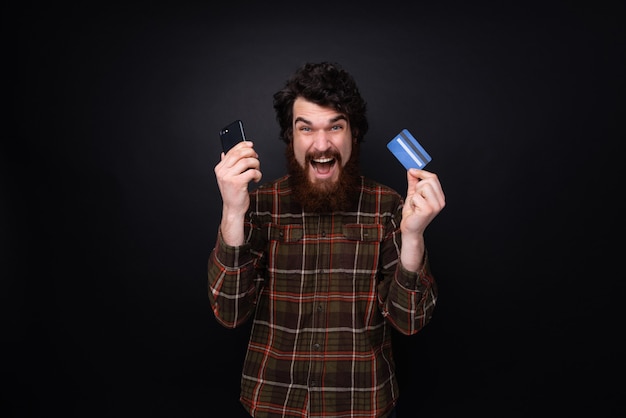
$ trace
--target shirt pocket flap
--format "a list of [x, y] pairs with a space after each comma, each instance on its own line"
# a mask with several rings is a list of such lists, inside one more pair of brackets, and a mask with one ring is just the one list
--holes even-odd
[[268, 231], [269, 239], [271, 240], [283, 242], [295, 242], [301, 240], [303, 236], [303, 229], [302, 225], [292, 224], [288, 225], [268, 224]]
[[343, 226], [343, 233], [346, 238], [352, 240], [367, 241], [378, 242], [382, 241], [383, 237], [383, 226], [376, 224], [347, 224]]

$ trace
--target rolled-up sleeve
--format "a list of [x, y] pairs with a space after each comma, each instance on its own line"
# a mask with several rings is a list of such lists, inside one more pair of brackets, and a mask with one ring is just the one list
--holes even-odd
[[224, 242], [219, 231], [216, 244], [210, 255], [208, 263], [208, 296], [215, 316], [219, 323], [228, 328], [234, 328], [244, 323], [250, 316], [254, 309], [256, 299], [254, 257], [251, 251], [251, 246], [247, 243], [240, 246], [229, 246]]
[[419, 272], [412, 272], [407, 270], [398, 262], [394, 280], [390, 282], [386, 292], [379, 292], [379, 296], [387, 296], [379, 300], [383, 311], [383, 315], [391, 325], [404, 335], [411, 335], [417, 333], [430, 321], [434, 310], [437, 298], [437, 288], [436, 283], [430, 272], [428, 260], [425, 255], [423, 267]]

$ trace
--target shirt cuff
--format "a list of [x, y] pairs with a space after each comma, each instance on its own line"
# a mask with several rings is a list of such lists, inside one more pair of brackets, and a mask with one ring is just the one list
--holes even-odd
[[217, 244], [215, 250], [215, 254], [218, 261], [224, 266], [229, 269], [238, 269], [253, 261], [252, 255], [250, 251], [251, 246], [250, 243], [245, 243], [239, 246], [231, 246], [224, 242], [221, 231], [218, 231], [218, 235]]
[[409, 290], [423, 292], [431, 286], [434, 280], [429, 273], [427, 253], [425, 251], [422, 263], [422, 268], [417, 272], [407, 270], [399, 260], [399, 267], [397, 273], [397, 280], [400, 285]]

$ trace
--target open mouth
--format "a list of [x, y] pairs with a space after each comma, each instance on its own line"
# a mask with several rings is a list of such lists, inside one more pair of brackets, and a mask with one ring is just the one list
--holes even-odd
[[324, 158], [315, 158], [310, 160], [312, 166], [315, 171], [319, 174], [328, 174], [331, 170], [336, 162], [335, 158], [326, 157]]

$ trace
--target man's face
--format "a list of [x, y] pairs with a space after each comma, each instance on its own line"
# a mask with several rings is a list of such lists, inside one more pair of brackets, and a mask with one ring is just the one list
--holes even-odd
[[330, 212], [348, 210], [358, 198], [360, 181], [359, 166], [359, 146], [353, 143], [349, 122], [343, 115], [330, 108], [320, 106], [298, 97], [294, 103], [294, 130], [293, 139], [285, 150], [295, 198], [306, 211], [319, 212]]
[[331, 108], [319, 106], [302, 98], [296, 98], [293, 107], [293, 149], [296, 160], [306, 173], [311, 185], [321, 190], [327, 190], [338, 181], [343, 168], [350, 158], [352, 152], [353, 140], [349, 122], [345, 116]]

